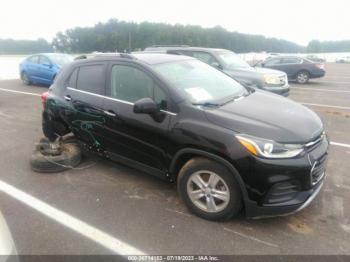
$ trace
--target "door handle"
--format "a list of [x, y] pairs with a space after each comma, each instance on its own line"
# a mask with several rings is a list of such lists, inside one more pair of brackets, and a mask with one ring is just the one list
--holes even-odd
[[115, 113], [111, 110], [106, 111], [108, 110], [104, 111], [103, 112], [107, 115], [112, 117], [116, 117], [117, 116], [116, 113]]
[[65, 97], [64, 95], [64, 99], [67, 101], [71, 101], [71, 96], [70, 95], [66, 95]]

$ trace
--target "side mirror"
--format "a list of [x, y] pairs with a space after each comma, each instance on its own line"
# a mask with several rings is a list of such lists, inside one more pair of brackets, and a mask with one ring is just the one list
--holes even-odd
[[213, 62], [210, 64], [213, 68], [214, 67], [217, 69], [222, 70], [222, 66], [217, 62]]
[[156, 113], [159, 111], [158, 108], [157, 104], [150, 98], [142, 98], [134, 103], [134, 105], [133, 109], [134, 113], [147, 114], [151, 114], [151, 115]]
[[43, 65], [49, 68], [52, 68], [54, 66], [50, 63], [44, 63]]

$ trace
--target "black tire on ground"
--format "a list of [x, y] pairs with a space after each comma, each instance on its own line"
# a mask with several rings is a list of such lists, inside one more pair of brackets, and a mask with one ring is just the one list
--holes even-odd
[[[225, 221], [237, 215], [242, 210], [242, 194], [239, 186], [234, 176], [226, 167], [215, 161], [201, 157], [197, 157], [188, 161], [182, 168], [179, 173], [177, 183], [179, 194], [189, 209], [191, 211], [198, 216], [208, 220], [219, 221]], [[216, 198], [210, 198], [208, 194], [206, 190], [216, 190], [216, 192], [225, 192], [225, 196], [229, 192], [228, 200], [221, 203], [221, 200]], [[193, 178], [200, 173], [201, 177], [204, 181], [206, 175], [208, 179], [204, 188], [192, 189], [198, 185], [190, 178]], [[194, 202], [191, 198], [189, 190], [192, 190], [193, 193], [201, 191], [200, 194], [203, 196]], [[213, 187], [210, 186], [209, 179], [213, 174], [217, 180], [216, 174], [221, 180]], [[218, 208], [217, 211], [213, 211], [213, 209], [208, 206], [208, 199], [215, 199], [214, 202], [216, 202], [214, 206]], [[215, 195], [217, 194], [215, 193], [211, 192]], [[221, 204], [221, 209], [219, 208]]]
[[305, 84], [308, 83], [309, 79], [310, 79], [310, 75], [309, 72], [305, 71], [301, 71], [297, 73], [296, 78], [297, 83], [301, 84]]
[[73, 143], [62, 143], [61, 146], [62, 152], [58, 155], [46, 155], [37, 147], [34, 151], [31, 157], [30, 162], [32, 170], [37, 172], [44, 173], [48, 173], [61, 172], [75, 167], [79, 165], [81, 161], [82, 157], [81, 150], [77, 144]]
[[29, 79], [27, 73], [26, 72], [22, 72], [21, 77], [22, 80], [25, 85], [31, 85], [32, 83]]

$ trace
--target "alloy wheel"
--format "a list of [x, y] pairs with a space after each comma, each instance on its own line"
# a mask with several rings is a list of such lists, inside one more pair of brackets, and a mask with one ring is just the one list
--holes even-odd
[[202, 170], [196, 172], [192, 174], [188, 180], [187, 185], [187, 192], [190, 199], [195, 206], [202, 210], [206, 212], [215, 213], [219, 212], [225, 209], [229, 203], [230, 199], [230, 192], [228, 187], [226, 183], [222, 177], [214, 172], [210, 171]]

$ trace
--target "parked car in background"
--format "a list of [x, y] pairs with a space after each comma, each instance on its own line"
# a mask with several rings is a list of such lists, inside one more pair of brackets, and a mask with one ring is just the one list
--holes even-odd
[[25, 85], [29, 85], [33, 83], [41, 84], [46, 85], [51, 85], [57, 74], [63, 66], [73, 61], [73, 57], [67, 54], [53, 53], [45, 53], [39, 54], [32, 55], [25, 59], [20, 65], [20, 77]]
[[222, 49], [207, 48], [183, 46], [152, 46], [154, 47], [149, 47], [144, 50], [146, 52], [163, 53], [183, 55], [194, 57], [222, 71], [241, 83], [246, 85], [275, 93], [280, 95], [287, 96], [289, 95], [289, 87], [287, 75], [283, 72], [275, 70], [250, 67], [250, 65], [233, 52], [228, 50]]
[[329, 141], [325, 135], [323, 123], [315, 113], [306, 107], [291, 100], [261, 90], [243, 86], [229, 76], [198, 60], [188, 56], [144, 53], [135, 55], [123, 54], [106, 54], [87, 59], [80, 59], [64, 68], [48, 91], [41, 96], [44, 108], [42, 125], [45, 134], [52, 142], [58, 137], [72, 132], [84, 147], [109, 159], [123, 163], [171, 182], [177, 182], [179, 194], [190, 210], [201, 217], [212, 220], [226, 220], [238, 214], [243, 207], [248, 217], [271, 216], [299, 211], [309, 204], [322, 188]]
[[279, 56], [277, 57], [269, 58], [264, 61], [259, 62], [254, 66], [258, 67], [274, 69], [279, 70], [285, 72], [290, 80], [294, 80], [300, 84], [306, 84], [310, 79], [323, 77], [326, 73], [325, 68], [323, 63], [319, 63], [313, 62], [305, 58], [298, 57], [294, 56]]
[[336, 59], [336, 63], [350, 63], [350, 56], [347, 56], [339, 58]]
[[315, 55], [309, 55], [305, 57], [307, 59], [313, 62], [321, 63], [325, 63], [326, 61], [326, 60]]

